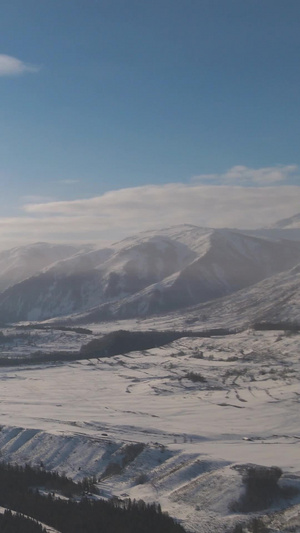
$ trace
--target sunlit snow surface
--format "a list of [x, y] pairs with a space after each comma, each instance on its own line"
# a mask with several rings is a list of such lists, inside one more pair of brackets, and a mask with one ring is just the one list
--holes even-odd
[[[70, 363], [0, 368], [0, 423], [4, 426], [0, 434], [2, 459], [19, 462], [43, 463], [45, 467], [65, 472], [76, 479], [88, 475], [100, 476], [108, 463], [120, 461], [124, 444], [136, 441], [149, 444], [135, 461], [125, 468], [121, 475], [109, 478], [99, 484], [104, 497], [113, 494], [160, 501], [164, 510], [177, 517], [192, 531], [219, 531], [235, 519], [227, 507], [242, 491], [241, 477], [231, 468], [231, 463], [253, 463], [279, 466], [290, 475], [300, 476], [300, 412], [299, 405], [300, 335], [281, 332], [262, 332], [249, 330], [235, 335], [207, 338], [184, 338], [164, 347], [102, 359], [93, 359]], [[45, 343], [48, 335], [49, 348], [61, 350], [72, 334], [43, 332], [41, 337]], [[194, 382], [186, 377], [189, 371], [200, 374], [204, 381]], [[141, 473], [146, 474], [146, 483], [138, 485], [136, 479]]]

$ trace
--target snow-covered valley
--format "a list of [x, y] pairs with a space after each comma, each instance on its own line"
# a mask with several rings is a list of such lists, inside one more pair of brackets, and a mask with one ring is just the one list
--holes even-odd
[[[163, 347], [101, 359], [92, 359], [60, 364], [30, 365], [1, 369], [1, 404], [0, 421], [3, 427], [0, 436], [2, 460], [20, 463], [42, 464], [48, 469], [55, 469], [79, 480], [86, 475], [97, 477], [101, 494], [106, 498], [113, 495], [161, 502], [162, 508], [179, 519], [189, 531], [221, 531], [245, 519], [245, 515], [231, 512], [232, 501], [238, 500], [244, 489], [241, 475], [232, 466], [236, 464], [252, 463], [267, 466], [277, 465], [284, 471], [282, 483], [300, 487], [299, 379], [300, 361], [300, 334], [281, 331], [247, 331], [223, 337], [197, 338], [183, 338]], [[111, 471], [109, 476], [101, 479], [108, 466], [120, 465], [128, 447], [137, 443], [144, 443], [136, 457], [125, 466]], [[300, 504], [299, 496], [273, 503], [271, 511]], [[58, 332], [55, 343], [64, 342], [65, 332]], [[260, 512], [270, 514], [268, 509]]]

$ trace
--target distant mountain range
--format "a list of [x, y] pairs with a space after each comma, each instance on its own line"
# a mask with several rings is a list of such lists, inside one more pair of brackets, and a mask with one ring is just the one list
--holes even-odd
[[[147, 231], [114, 244], [111, 248], [98, 249], [40, 243], [0, 252], [0, 319], [2, 323], [25, 321], [41, 321], [56, 318], [85, 322], [131, 318], [140, 318], [173, 312], [190, 313], [199, 306], [200, 315], [215, 313], [215, 306], [239, 307], [253, 309], [264, 293], [264, 310], [274, 304], [277, 310], [287, 296], [298, 290], [298, 283], [300, 259], [300, 214], [285, 221], [281, 221], [274, 228], [252, 231], [225, 229], [211, 229], [188, 225], [177, 226], [156, 231]], [[282, 286], [282, 297], [278, 294]]]

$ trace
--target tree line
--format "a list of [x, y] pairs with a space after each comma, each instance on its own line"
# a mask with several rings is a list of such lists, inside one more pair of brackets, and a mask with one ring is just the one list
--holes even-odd
[[[32, 468], [27, 465], [23, 467], [10, 465], [2, 463], [0, 467], [0, 505], [11, 510], [27, 515], [33, 519], [40, 521], [64, 533], [114, 533], [185, 533], [184, 528], [173, 520], [170, 516], [162, 512], [159, 504], [146, 504], [143, 500], [138, 501], [127, 499], [123, 501], [116, 498], [107, 501], [99, 499], [93, 499], [87, 496], [83, 486], [75, 483], [64, 476], [60, 476], [56, 473], [47, 472], [43, 469]], [[67, 499], [58, 498], [56, 492], [67, 486], [66, 485], [69, 480], [68, 489], [74, 496]], [[38, 529], [29, 529], [30, 533], [38, 532]], [[47, 495], [43, 494], [46, 486], [49, 491]], [[7, 529], [16, 533], [18, 529]], [[28, 532], [23, 526], [22, 533]], [[6, 528], [0, 531], [6, 532]], [[39, 492], [42, 487], [43, 493]], [[77, 495], [81, 491], [80, 497]]]

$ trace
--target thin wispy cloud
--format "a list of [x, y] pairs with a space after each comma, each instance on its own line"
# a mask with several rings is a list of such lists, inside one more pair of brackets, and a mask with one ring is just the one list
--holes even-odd
[[39, 67], [26, 63], [19, 59], [15, 57], [4, 54], [0, 54], [0, 76], [17, 76], [26, 73], [30, 73], [39, 72]]
[[193, 182], [227, 184], [247, 186], [248, 185], [268, 186], [271, 184], [279, 184], [287, 181], [296, 175], [300, 176], [298, 165], [292, 165], [268, 167], [257, 169], [250, 168], [242, 165], [236, 165], [228, 170], [227, 172], [218, 174], [201, 174], [192, 178]]
[[[187, 223], [205, 227], [251, 229], [269, 226], [281, 219], [287, 218], [300, 211], [300, 186], [279, 184], [270, 170], [256, 169], [256, 180], [264, 178], [264, 186], [252, 185], [253, 186], [205, 184], [192, 180], [190, 184], [178, 183], [171, 183], [164, 185], [148, 185], [109, 191], [100, 196], [72, 201], [38, 201], [34, 198], [23, 206], [21, 217], [0, 218], [0, 243], [8, 242], [9, 238], [15, 241], [30, 242], [41, 240], [48, 240], [60, 242], [84, 242], [116, 240], [149, 228], [158, 228]], [[298, 171], [295, 166], [281, 167], [279, 172], [286, 173]], [[226, 175], [244, 172], [240, 167], [233, 167]]]
[[38, 218], [49, 217], [53, 220], [64, 216], [66, 225], [71, 218], [74, 223], [74, 217], [86, 223], [89, 219], [97, 222], [99, 230], [104, 229], [127, 229], [131, 231], [138, 231], [153, 226], [171, 225], [181, 223], [189, 223], [214, 227], [229, 227], [250, 228], [268, 225], [299, 211], [300, 199], [300, 187], [294, 186], [268, 187], [251, 187], [206, 185], [196, 184], [190, 185], [173, 183], [161, 186], [146, 186], [110, 191], [98, 197], [73, 201], [65, 201], [24, 205], [24, 210], [27, 214]]

